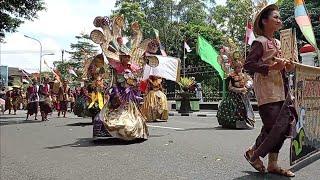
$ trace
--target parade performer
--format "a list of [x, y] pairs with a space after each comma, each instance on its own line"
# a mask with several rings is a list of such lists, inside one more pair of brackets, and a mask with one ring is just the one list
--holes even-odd
[[47, 77], [44, 81], [44, 82], [39, 88], [39, 102], [40, 110], [42, 118], [42, 121], [46, 121], [48, 120], [47, 115], [52, 112], [52, 105], [50, 93], [49, 79]]
[[141, 110], [145, 116], [148, 122], [149, 121], [155, 121], [158, 119], [163, 120], [167, 120], [169, 112], [168, 111], [167, 99], [166, 95], [162, 92], [162, 78], [155, 76], [150, 76], [148, 80], [148, 87], [149, 91], [145, 98], [144, 97], [144, 102], [141, 108]]
[[59, 107], [58, 112], [58, 116], [59, 118], [62, 111], [63, 117], [66, 117], [66, 114], [68, 105], [70, 90], [70, 89], [67, 83], [68, 83], [66, 79], [65, 81], [64, 79], [63, 84], [59, 89], [58, 95]]
[[81, 87], [81, 89], [79, 90], [77, 90], [76, 101], [75, 100], [74, 114], [78, 116], [79, 117], [86, 117], [88, 115], [87, 110], [88, 112], [87, 106], [88, 108], [88, 103], [90, 98], [86, 89], [87, 88]]
[[51, 87], [53, 87], [49, 89], [51, 89], [50, 95], [51, 93], [52, 103], [52, 110], [60, 111], [59, 110], [60, 108], [58, 96], [59, 90], [61, 85], [60, 78], [56, 77], [55, 76], [55, 80], [50, 84], [52, 84]]
[[70, 93], [70, 112], [74, 112], [75, 104], [75, 93], [76, 92], [72, 91]]
[[10, 115], [11, 113], [12, 108], [13, 110], [13, 92], [14, 91], [10, 90], [6, 92], [5, 97], [5, 109], [4, 111], [8, 110]]
[[39, 93], [38, 95], [39, 89], [39, 85], [38, 87], [37, 82], [34, 78], [32, 85], [28, 87], [27, 92], [28, 105], [27, 106], [27, 115], [26, 120], [28, 120], [29, 116], [35, 114], [35, 120], [37, 120], [37, 116], [39, 103]]
[[232, 64], [234, 72], [230, 73], [226, 79], [226, 83], [228, 87], [228, 92], [226, 96], [221, 103], [218, 110], [217, 114], [217, 118], [220, 125], [224, 128], [249, 129], [253, 128], [255, 122], [253, 110], [248, 96], [248, 92], [250, 89], [252, 84], [252, 80], [250, 76], [242, 72], [243, 67], [242, 63], [239, 61]]
[[14, 111], [14, 115], [16, 115], [17, 108], [18, 110], [20, 107], [21, 102], [22, 100], [22, 96], [21, 91], [19, 86], [13, 86], [12, 97], [12, 108]]
[[93, 122], [96, 115], [100, 112], [104, 105], [104, 92], [105, 86], [104, 82], [105, 76], [107, 69], [107, 67], [104, 61], [104, 58], [102, 54], [98, 54], [100, 55], [95, 56], [90, 65], [87, 72], [86, 71], [87, 77], [91, 83], [88, 84], [88, 92], [90, 97], [89, 100], [88, 110], [92, 118], [92, 122]]
[[[169, 115], [168, 104], [166, 95], [162, 92], [162, 78], [160, 77], [154, 76], [150, 76], [148, 80], [147, 79], [148, 88], [148, 92], [145, 98], [144, 97], [144, 102], [141, 109], [142, 112], [148, 121], [157, 121], [157, 119], [163, 120], [167, 121]], [[148, 48], [145, 54], [146, 56], [150, 56], [154, 55], [161, 54], [159, 51], [160, 44], [158, 40], [153, 40], [148, 44]]]
[[121, 65], [125, 72], [120, 72], [116, 70], [115, 78], [115, 82], [113, 86], [109, 95], [108, 109], [105, 113], [105, 121], [106, 127], [110, 135], [126, 140], [143, 139], [148, 139], [148, 130], [145, 121], [146, 121], [139, 109], [139, 105], [142, 100], [141, 95], [138, 89], [138, 84], [137, 79], [134, 73], [132, 72], [133, 70], [128, 63], [131, 57], [126, 54], [122, 54], [124, 55], [120, 55]]
[[[112, 22], [106, 17], [96, 17], [94, 21], [94, 25], [103, 29], [103, 34], [100, 30], [95, 30], [91, 32], [90, 36], [93, 41], [101, 46], [104, 54], [107, 58], [109, 62], [110, 71], [106, 72], [110, 75], [107, 79], [110, 86], [107, 89], [107, 100], [103, 108], [94, 120], [93, 131], [93, 137], [111, 136], [125, 140], [148, 139], [148, 130], [145, 121], [146, 121], [139, 109], [139, 105], [142, 99], [138, 87], [139, 83], [137, 78], [141, 72], [143, 61], [142, 55], [144, 54], [147, 44], [151, 41], [142, 42], [142, 33], [139, 24], [135, 21], [131, 26], [133, 33], [133, 37], [131, 40], [131, 48], [130, 53], [121, 50], [128, 49], [122, 44], [117, 44], [123, 41], [118, 37], [122, 37], [122, 30], [124, 26], [124, 16], [117, 16], [113, 18]], [[114, 39], [118, 41], [111, 41]], [[116, 47], [123, 46], [120, 48]]]
[[278, 166], [278, 154], [286, 138], [291, 136], [294, 128], [294, 119], [296, 118], [296, 114], [291, 105], [291, 96], [288, 94], [287, 81], [285, 77], [285, 73], [294, 69], [294, 64], [287, 60], [279, 59], [280, 55], [280, 41], [274, 38], [274, 33], [281, 28], [282, 24], [280, 19], [279, 8], [274, 4], [270, 4], [260, 10], [255, 17], [254, 22], [254, 32], [259, 36], [253, 43], [249, 54], [244, 65], [244, 68], [254, 73], [254, 88], [259, 107], [259, 111], [263, 124], [260, 135], [258, 136], [254, 145], [245, 152], [245, 157], [250, 164], [257, 170], [262, 173], [266, 171], [265, 167], [259, 157], [265, 157], [268, 153], [268, 172], [290, 177], [296, 176], [290, 170], [284, 169]]

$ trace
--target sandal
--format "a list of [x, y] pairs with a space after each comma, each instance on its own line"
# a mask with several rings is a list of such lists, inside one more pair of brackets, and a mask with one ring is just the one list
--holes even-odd
[[268, 168], [268, 173], [275, 174], [287, 177], [295, 177], [295, 174], [291, 171], [288, 169], [284, 169], [280, 167], [276, 167], [278, 168]]
[[266, 169], [264, 165], [263, 166], [263, 162], [259, 159], [255, 160], [254, 162], [250, 161], [250, 157], [251, 158], [249, 154], [249, 151], [252, 149], [249, 149], [249, 150], [245, 152], [244, 156], [248, 162], [249, 162], [251, 166], [257, 170], [259, 172], [263, 174], [266, 173]]

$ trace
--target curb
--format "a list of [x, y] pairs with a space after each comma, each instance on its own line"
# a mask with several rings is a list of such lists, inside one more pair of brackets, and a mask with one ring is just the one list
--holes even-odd
[[207, 113], [177, 113], [171, 112], [170, 111], [169, 116], [183, 116], [198, 117], [215, 117], [216, 115], [217, 114]]

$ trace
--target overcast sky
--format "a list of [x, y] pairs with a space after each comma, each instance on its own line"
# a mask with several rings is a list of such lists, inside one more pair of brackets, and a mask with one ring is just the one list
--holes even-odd
[[[36, 38], [42, 42], [43, 51], [46, 52], [56, 53], [52, 56], [43, 56], [43, 59], [47, 61], [51, 67], [53, 61], [61, 59], [61, 49], [70, 50], [70, 43], [77, 41], [74, 37], [82, 32], [89, 34], [94, 28], [92, 22], [96, 16], [102, 15], [103, 16], [107, 16], [111, 14], [111, 10], [114, 9], [115, 1], [117, 0], [45, 0], [47, 10], [45, 11], [39, 12], [39, 18], [32, 22], [28, 21], [21, 25], [16, 33], [7, 33], [6, 36], [5, 43], [1, 45], [1, 65], [6, 65], [12, 67], [17, 67], [22, 68], [29, 72], [34, 72], [39, 70], [39, 45], [36, 41], [23, 37], [26, 35]], [[219, 4], [224, 4], [226, 0], [215, 0]], [[42, 69], [46, 70], [44, 64]], [[65, 58], [68, 58], [67, 53]]]

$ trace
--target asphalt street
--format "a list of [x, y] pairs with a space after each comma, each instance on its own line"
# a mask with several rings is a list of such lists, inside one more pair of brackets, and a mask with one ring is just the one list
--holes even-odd
[[[91, 118], [78, 118], [69, 113], [67, 118], [57, 118], [57, 113], [53, 114], [48, 122], [34, 121], [35, 120], [25, 121], [25, 112], [21, 111], [16, 115], [1, 115], [1, 124], [0, 128], [1, 134], [1, 180], [18, 180], [59, 179], [78, 180], [82, 179], [99, 180], [119, 180], [126, 179], [149, 180], [182, 180], [186, 179], [190, 180], [239, 179], [290, 179], [270, 174], [262, 175], [254, 170], [243, 157], [244, 152], [254, 141], [261, 127], [261, 121], [257, 115], [256, 129], [251, 130], [230, 130], [220, 128], [215, 117], [186, 117], [176, 116], [170, 117], [168, 122], [149, 123], [150, 138], [146, 141], [142, 142], [129, 143], [116, 139], [109, 138], [95, 142], [92, 141], [92, 131]], [[310, 180], [320, 179], [320, 154], [317, 154], [308, 160], [292, 167], [289, 166], [289, 140], [287, 140], [280, 154], [280, 164], [284, 167], [293, 169], [297, 176], [293, 179]]]

